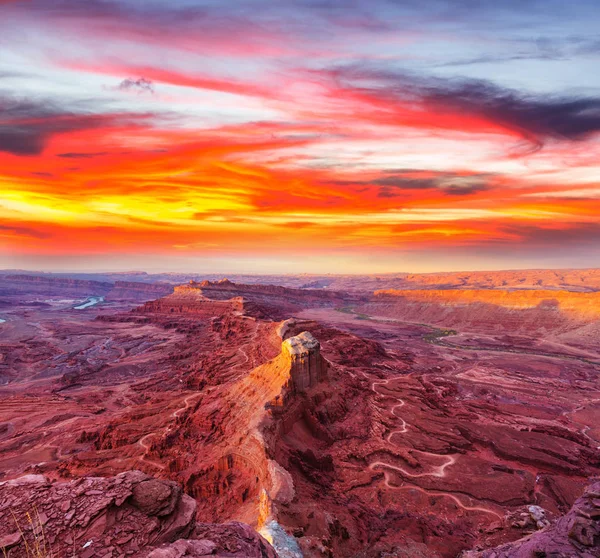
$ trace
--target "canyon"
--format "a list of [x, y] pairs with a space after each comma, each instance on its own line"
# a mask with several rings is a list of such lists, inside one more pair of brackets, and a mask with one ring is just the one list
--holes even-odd
[[[384, 276], [282, 277], [253, 278], [252, 283], [187, 277], [177, 285], [166, 275], [142, 281], [135, 276], [63, 277], [7, 273], [0, 281], [0, 375], [0, 513], [24, 523], [32, 493], [56, 553], [74, 549], [76, 556], [185, 556], [376, 557], [533, 556], [536, 551], [568, 556], [599, 556], [598, 487], [592, 483], [600, 476], [599, 270], [538, 271]], [[26, 556], [24, 543], [39, 527], [20, 537], [10, 521], [0, 521], [0, 541], [13, 557]], [[78, 511], [71, 519], [56, 503], [65, 493]], [[116, 513], [129, 517], [128, 532], [115, 532]], [[146, 499], [135, 497], [138, 484], [153, 486]], [[90, 307], [75, 309], [91, 297], [103, 299]]]

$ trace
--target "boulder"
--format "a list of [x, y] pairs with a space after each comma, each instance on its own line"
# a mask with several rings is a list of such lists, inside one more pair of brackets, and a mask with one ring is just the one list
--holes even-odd
[[[554, 523], [522, 539], [491, 549], [480, 551], [470, 551], [462, 554], [462, 558], [530, 558], [534, 557], [563, 558], [600, 558], [600, 482], [596, 482], [587, 488], [583, 496], [576, 501], [570, 511]], [[539, 516], [539, 509], [534, 509], [535, 516]], [[546, 523], [545, 515], [540, 519]]]

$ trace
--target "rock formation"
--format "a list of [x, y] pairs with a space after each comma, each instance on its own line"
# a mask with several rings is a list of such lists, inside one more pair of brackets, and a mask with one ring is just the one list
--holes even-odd
[[191, 281], [187, 287], [196, 290], [205, 297], [212, 300], [229, 300], [233, 298], [240, 297], [246, 301], [253, 304], [259, 312], [260, 317], [266, 317], [276, 320], [280, 320], [304, 308], [311, 307], [334, 307], [342, 304], [348, 298], [356, 302], [365, 301], [366, 297], [359, 295], [354, 295], [328, 290], [312, 290], [292, 288], [275, 285], [253, 284], [238, 284], [225, 279], [216, 282], [204, 281], [199, 283]]
[[469, 304], [488, 304], [510, 309], [529, 309], [539, 307], [558, 310], [585, 320], [592, 320], [600, 318], [600, 292], [572, 292], [556, 290], [504, 290], [500, 289], [488, 290], [463, 289], [457, 290], [392, 290], [379, 290], [374, 293], [376, 299], [386, 298], [391, 299], [400, 297], [405, 298], [407, 302], [417, 302], [436, 303], [453, 306], [463, 306]]
[[588, 487], [582, 497], [577, 500], [569, 512], [553, 524], [522, 539], [495, 548], [482, 551], [470, 551], [462, 554], [463, 558], [528, 558], [535, 557], [558, 558], [596, 558], [600, 556], [600, 482], [596, 482]]
[[315, 386], [326, 378], [327, 368], [327, 364], [320, 353], [320, 343], [308, 332], [303, 332], [298, 335], [287, 339], [282, 344], [282, 352], [290, 361], [290, 373], [294, 390], [298, 392], [304, 392], [308, 389]]
[[196, 501], [183, 493], [181, 487], [176, 483], [153, 478], [139, 471], [129, 471], [110, 478], [87, 477], [67, 482], [50, 482], [44, 475], [29, 475], [0, 484], [0, 547], [12, 558], [31, 556], [76, 556], [83, 558], [132, 556], [136, 558], [167, 558], [215, 556], [245, 558], [278, 558], [269, 544], [247, 525], [236, 523], [221, 525], [196, 523]]
[[181, 314], [190, 314], [210, 316], [222, 314], [228, 311], [234, 311], [241, 312], [243, 309], [243, 299], [239, 297], [233, 297], [230, 299], [216, 300], [212, 300], [203, 295], [201, 290], [189, 285], [175, 286], [173, 293], [165, 297], [147, 302], [141, 307], [135, 310], [138, 313]]

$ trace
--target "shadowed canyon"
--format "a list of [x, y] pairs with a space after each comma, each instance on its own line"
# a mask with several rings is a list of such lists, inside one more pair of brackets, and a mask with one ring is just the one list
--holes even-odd
[[600, 270], [541, 271], [364, 276], [248, 276], [223, 279], [176, 275], [60, 275], [7, 272], [0, 277], [0, 427], [0, 546], [12, 557], [25, 556], [40, 531], [56, 556], [177, 558], [183, 556], [314, 558], [600, 556]]

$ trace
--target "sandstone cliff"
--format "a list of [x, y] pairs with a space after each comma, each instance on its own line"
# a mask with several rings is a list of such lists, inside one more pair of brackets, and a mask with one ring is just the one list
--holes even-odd
[[222, 314], [228, 311], [243, 311], [243, 300], [235, 297], [229, 300], [212, 300], [204, 296], [201, 290], [188, 285], [182, 285], [174, 288], [173, 293], [157, 300], [148, 301], [135, 312], [144, 313], [181, 314], [201, 315], [212, 316]]
[[379, 290], [374, 293], [376, 299], [386, 299], [402, 298], [409, 302], [415, 302], [436, 303], [445, 305], [456, 306], [480, 303], [494, 305], [510, 309], [524, 309], [542, 307], [552, 310], [558, 310], [585, 320], [591, 320], [600, 318], [600, 292], [572, 292], [556, 290], [476, 290], [472, 289], [450, 290]]
[[297, 392], [304, 392], [308, 389], [315, 386], [326, 378], [327, 368], [327, 364], [320, 353], [320, 343], [308, 332], [303, 332], [298, 335], [285, 340], [282, 345], [282, 353], [290, 362], [290, 374], [294, 390]]

